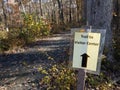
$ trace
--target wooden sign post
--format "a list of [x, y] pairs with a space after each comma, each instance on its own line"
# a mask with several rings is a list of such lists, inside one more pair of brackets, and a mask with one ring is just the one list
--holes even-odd
[[77, 90], [84, 90], [85, 88], [85, 83], [86, 73], [84, 69], [80, 69], [79, 68], [78, 73], [77, 86]]

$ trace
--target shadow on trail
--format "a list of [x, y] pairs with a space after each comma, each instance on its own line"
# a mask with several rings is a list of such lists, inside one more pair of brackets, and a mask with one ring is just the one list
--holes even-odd
[[5, 68], [6, 66], [6, 68], [11, 67], [15, 65], [20, 66], [18, 65], [23, 64], [24, 61], [28, 64], [40, 63], [44, 61], [44, 63], [48, 63], [52, 61], [47, 58], [50, 57], [54, 58], [54, 60], [59, 61], [57, 60], [64, 59], [63, 55], [64, 57], [65, 55], [64, 50], [63, 49], [65, 48], [57, 48], [56, 50], [44, 51], [45, 52], [37, 51], [33, 51], [28, 53], [28, 52], [23, 53], [11, 54], [6, 54], [0, 55], [0, 61], [1, 67], [0, 65], [1, 68]]
[[68, 39], [63, 38], [59, 37], [56, 37], [54, 38], [39, 40], [27, 46], [27, 49], [23, 52], [14, 53], [4, 54], [0, 54], [0, 84], [4, 82], [3, 80], [6, 78], [22, 77], [30, 75], [32, 72], [32, 75], [35, 71], [36, 73], [35, 68], [39, 68], [37, 67], [42, 66], [43, 68], [47, 68], [51, 66], [52, 64], [59, 63], [63, 62], [68, 59], [66, 53], [66, 48], [70, 47], [69, 46], [69, 42]]

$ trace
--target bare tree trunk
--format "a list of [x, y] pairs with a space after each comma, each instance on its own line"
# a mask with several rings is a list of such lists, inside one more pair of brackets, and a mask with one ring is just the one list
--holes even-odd
[[72, 15], [71, 8], [72, 0], [68, 1], [70, 2], [69, 7], [69, 20], [70, 24], [72, 20], [72, 16], [71, 13]]
[[56, 24], [56, 17], [55, 12], [56, 14], [55, 9], [55, 4], [56, 4], [55, 0], [53, 0], [52, 3], [53, 3], [52, 16], [52, 22], [55, 22]]
[[83, 8], [83, 4], [84, 0], [76, 0], [77, 10], [77, 15], [78, 21], [79, 23], [82, 18], [83, 16], [83, 10], [84, 12]]
[[58, 4], [59, 12], [59, 16], [60, 22], [64, 23], [64, 22], [63, 9], [62, 0], [60, 1], [61, 0], [57, 0]]
[[43, 16], [42, 9], [42, 7], [41, 2], [42, 4], [41, 0], [39, 0], [40, 10], [40, 15]]
[[113, 0], [88, 0], [87, 3], [87, 19], [88, 23], [94, 27], [95, 28], [101, 29], [105, 29], [107, 30], [106, 34], [106, 38], [105, 45], [107, 52], [107, 59], [109, 60], [113, 60], [112, 51], [113, 53], [112, 44], [112, 32], [111, 27], [112, 15], [113, 7], [112, 3], [113, 5]]
[[119, 26], [120, 22], [120, 19], [119, 21], [120, 15], [120, 0], [114, 0], [114, 7], [113, 20], [114, 18], [113, 23], [117, 34], [119, 32], [120, 24]]
[[6, 13], [5, 12], [4, 1], [2, 1], [2, 7], [3, 11], [4, 21], [6, 29], [7, 30], [8, 30], [7, 17]]

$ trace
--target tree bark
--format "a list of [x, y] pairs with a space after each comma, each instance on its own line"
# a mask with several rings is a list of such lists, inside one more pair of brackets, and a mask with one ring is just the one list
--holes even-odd
[[80, 21], [84, 16], [84, 5], [85, 1], [83, 0], [76, 0], [77, 10], [77, 21], [80, 22]]
[[69, 23], [71, 23], [72, 19], [72, 14], [71, 10], [72, 0], [68, 1], [70, 2], [69, 7]]
[[113, 60], [112, 51], [113, 53], [112, 44], [112, 35], [111, 24], [112, 18], [113, 4], [113, 0], [88, 0], [87, 3], [87, 21], [89, 24], [90, 25], [97, 29], [106, 29], [106, 34], [105, 47], [107, 51], [107, 59], [109, 60]]
[[42, 9], [42, 5], [40, 4], [42, 4], [41, 0], [39, 0], [40, 11], [40, 15], [43, 16]]
[[6, 11], [5, 13], [4, 1], [2, 1], [2, 6], [4, 19], [4, 23], [7, 31], [8, 28], [7, 19]]
[[62, 0], [60, 1], [61, 0], [57, 0], [58, 4], [59, 12], [59, 18], [61, 23], [65, 22], [64, 21], [63, 11]]

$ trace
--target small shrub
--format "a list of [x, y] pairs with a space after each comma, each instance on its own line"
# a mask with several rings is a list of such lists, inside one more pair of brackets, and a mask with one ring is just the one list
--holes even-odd
[[95, 75], [91, 75], [89, 74], [86, 80], [86, 84], [87, 88], [97, 88], [95, 90], [97, 89], [102, 90], [114, 90], [111, 88], [114, 88], [114, 86], [111, 82], [111, 81], [110, 77], [104, 74], [105, 73], [100, 73], [100, 75], [99, 76]]
[[50, 26], [50, 23], [45, 19], [41, 18], [36, 20], [36, 18], [39, 18], [33, 14], [31, 15], [32, 14], [28, 14], [24, 16], [24, 29], [25, 27], [28, 31], [29, 35], [35, 38], [42, 36], [46, 36], [50, 34], [50, 28], [51, 30]]
[[8, 48], [21, 47], [34, 41], [36, 37], [37, 38], [38, 38], [42, 36], [46, 36], [50, 34], [50, 25], [48, 21], [45, 21], [47, 20], [42, 18], [40, 19], [39, 19], [36, 21], [37, 16], [33, 15], [35, 14], [29, 15], [31, 14], [25, 14], [27, 15], [23, 15], [24, 21], [24, 26], [23, 24], [22, 28], [16, 28], [12, 27], [8, 29], [10, 29], [9, 32], [4, 31], [0, 31], [0, 42], [1, 40], [0, 46], [0, 50], [2, 51], [10, 49]]
[[9, 43], [10, 48], [19, 47], [23, 46], [25, 42], [24, 41], [24, 40], [19, 38], [20, 30], [18, 29], [11, 29], [8, 33], [7, 39], [8, 45]]
[[0, 42], [0, 52], [9, 50], [10, 47], [8, 41], [5, 39], [1, 39]]
[[[47, 90], [71, 90], [76, 88], [76, 76], [73, 70], [72, 70], [68, 68], [63, 65], [54, 65], [48, 70], [46, 70], [45, 76], [40, 83], [41, 83], [42, 86], [47, 86], [42, 88], [47, 88]], [[41, 72], [43, 71], [42, 69]]]
[[5, 31], [0, 31], [0, 41], [2, 39], [6, 39], [7, 37], [7, 31], [3, 30]]
[[29, 35], [29, 31], [28, 33], [27, 29], [22, 29], [22, 31], [20, 31], [20, 32], [17, 38], [18, 38], [23, 41], [23, 45], [29, 44], [29, 43], [33, 42], [35, 38], [31, 35]]

